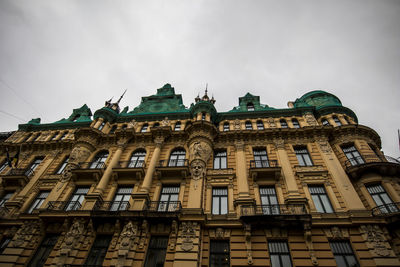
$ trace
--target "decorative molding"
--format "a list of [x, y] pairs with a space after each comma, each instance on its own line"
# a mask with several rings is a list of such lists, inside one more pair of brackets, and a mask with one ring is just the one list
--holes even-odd
[[187, 221], [189, 222], [182, 222], [181, 225], [181, 236], [182, 240], [181, 249], [186, 252], [192, 250], [194, 246], [193, 243], [194, 243], [194, 239], [196, 236], [196, 232], [195, 228], [197, 227], [197, 222], [193, 222]]
[[360, 227], [360, 231], [362, 235], [362, 236], [366, 242], [367, 247], [377, 256], [379, 257], [381, 256], [385, 257], [390, 256], [391, 252], [391, 249], [384, 236], [384, 234], [381, 228], [377, 225], [361, 225]]
[[312, 239], [311, 224], [307, 223], [305, 223], [304, 226], [304, 235], [305, 241], [309, 251], [309, 253], [313, 266], [318, 266], [319, 264], [317, 259], [315, 253], [312, 241]]
[[330, 228], [324, 228], [323, 230], [328, 239], [348, 239], [349, 237], [349, 230], [346, 228], [340, 228], [336, 226], [334, 226], [329, 229]]
[[276, 149], [285, 149], [285, 143], [284, 139], [276, 139], [275, 138], [274, 143]]
[[174, 249], [175, 251], [177, 237], [178, 233], [178, 224], [176, 220], [173, 220], [171, 226], [171, 230], [169, 238], [169, 250], [173, 251]]
[[251, 235], [251, 225], [249, 224], [244, 224], [245, 241], [246, 249], [247, 259], [248, 265], [252, 265], [253, 263], [252, 252]]

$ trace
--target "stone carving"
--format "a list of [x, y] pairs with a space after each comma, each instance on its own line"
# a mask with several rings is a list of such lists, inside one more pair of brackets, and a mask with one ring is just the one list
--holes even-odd
[[318, 142], [318, 143], [322, 152], [327, 153], [331, 153], [332, 151], [332, 150], [328, 142], [327, 141], [323, 141], [321, 140], [319, 141]]
[[178, 225], [176, 220], [173, 220], [171, 226], [171, 231], [169, 239], [170, 241], [169, 248], [172, 252], [175, 249], [176, 245], [176, 240], [178, 232]]
[[165, 117], [164, 120], [161, 121], [161, 126], [165, 127], [166, 126], [170, 126], [170, 120], [169, 122], [168, 117]]
[[245, 146], [245, 144], [242, 140], [238, 140], [240, 141], [236, 141], [235, 144], [234, 142], [235, 148], [237, 151], [242, 150], [244, 150]]
[[309, 251], [310, 256], [312, 263], [314, 266], [318, 266], [319, 264], [316, 257], [312, 241], [311, 225], [307, 223], [304, 226], [304, 235], [305, 241]]
[[192, 161], [190, 165], [190, 168], [193, 180], [198, 180], [204, 177], [205, 176], [206, 168], [205, 164], [202, 160], [198, 159], [196, 159]]
[[24, 223], [16, 234], [14, 239], [12, 243], [12, 247], [19, 247], [23, 246], [26, 241], [28, 247], [32, 247], [37, 243], [39, 238], [38, 233], [40, 234], [41, 227], [40, 229], [41, 224], [40, 221], [25, 221]]
[[122, 232], [120, 236], [118, 255], [118, 262], [117, 266], [124, 266], [124, 263], [126, 259], [128, 253], [132, 246], [135, 242], [135, 240], [138, 234], [138, 226], [130, 221], [124, 226], [124, 227]]
[[83, 219], [79, 220], [78, 218], [75, 218], [71, 227], [70, 226], [70, 230], [66, 233], [64, 244], [64, 248], [70, 249], [74, 247], [82, 235], [84, 230], [84, 226]]
[[149, 226], [147, 220], [143, 220], [143, 222], [141, 228], [141, 236], [139, 244], [139, 248], [142, 249], [145, 247], [145, 244], [149, 230]]
[[95, 236], [95, 233], [93, 223], [91, 219], [88, 224], [87, 229], [86, 237], [83, 243], [83, 247], [84, 249], [88, 248], [90, 243], [94, 240]]
[[285, 149], [285, 143], [283, 139], [276, 139], [274, 143], [275, 143], [276, 150], [277, 149]]
[[239, 119], [236, 119], [233, 124], [234, 126], [234, 130], [240, 130], [241, 128], [241, 123]]
[[308, 125], [313, 126], [317, 126], [318, 124], [315, 118], [312, 113], [308, 112], [304, 115], [304, 117], [305, 119], [308, 124]]
[[340, 228], [336, 226], [334, 226], [329, 229], [325, 228], [324, 231], [326, 236], [331, 239], [344, 239], [349, 237], [349, 234], [348, 229], [344, 228]]
[[181, 234], [182, 242], [181, 247], [183, 251], [189, 251], [193, 249], [194, 245], [193, 246], [194, 240], [192, 240], [196, 237], [196, 233], [195, 228], [197, 225], [197, 223], [195, 222], [182, 222], [181, 226], [182, 226]]
[[198, 141], [193, 141], [195, 142], [192, 142], [189, 148], [190, 158], [192, 160], [196, 159], [200, 159], [206, 162], [210, 156], [211, 152], [211, 148], [207, 143]]
[[90, 154], [90, 153], [87, 149], [82, 146], [79, 145], [74, 147], [70, 154], [69, 160], [69, 163], [77, 163], [82, 162], [86, 160]]
[[133, 120], [129, 122], [127, 127], [128, 129], [131, 128], [136, 128], [137, 124], [137, 121], [135, 119], [131, 119]]
[[252, 253], [251, 234], [251, 225], [249, 224], [244, 224], [245, 239], [245, 243], [247, 252], [246, 251], [247, 257], [248, 265], [252, 265], [253, 263]]
[[271, 128], [276, 128], [275, 120], [272, 118], [268, 118], [267, 121], [270, 129]]
[[381, 256], [388, 256], [390, 255], [390, 251], [386, 245], [386, 242], [383, 231], [381, 229], [378, 225], [360, 225], [360, 230], [364, 239], [368, 242], [367, 243], [368, 248], [373, 250], [376, 255]]

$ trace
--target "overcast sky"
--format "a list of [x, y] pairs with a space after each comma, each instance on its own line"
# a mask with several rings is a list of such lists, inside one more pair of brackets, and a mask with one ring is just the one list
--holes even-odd
[[262, 103], [277, 108], [286, 108], [287, 101], [292, 101], [311, 90], [325, 90], [339, 97], [344, 105], [356, 113], [360, 123], [375, 129], [382, 138], [383, 150], [389, 156], [400, 157], [397, 135], [400, 119], [400, 1], [231, 1], [98, 1], [30, 1], [0, 0], [0, 131], [16, 130], [19, 124], [40, 116], [42, 123], [53, 122], [70, 115], [73, 109], [86, 103], [93, 112], [103, 106], [106, 99], [119, 97], [126, 87], [127, 92], [121, 104], [131, 110], [140, 103], [140, 97], [153, 94], [165, 83], [171, 83], [177, 93], [182, 93], [185, 106], [189, 106], [199, 92], [203, 93], [206, 84], [216, 99], [217, 111], [227, 111], [238, 105], [238, 98], [248, 92], [259, 95]]

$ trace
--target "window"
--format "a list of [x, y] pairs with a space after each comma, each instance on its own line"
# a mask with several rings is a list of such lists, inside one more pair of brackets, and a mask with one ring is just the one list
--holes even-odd
[[357, 150], [354, 146], [355, 145], [351, 145], [347, 146], [341, 147], [351, 165], [354, 166], [359, 165], [364, 163], [364, 161], [363, 159]]
[[26, 177], [27, 176], [29, 176], [33, 175], [34, 172], [38, 166], [39, 166], [43, 159], [43, 157], [39, 157], [35, 158], [33, 162], [30, 166], [25, 172]]
[[127, 128], [127, 124], [123, 124], [121, 129], [124, 130], [128, 129]]
[[127, 209], [129, 206], [129, 200], [131, 196], [132, 190], [134, 188], [130, 187], [120, 187], [122, 188], [118, 188], [117, 192], [112, 203], [111, 202], [110, 211], [114, 211], [127, 210]]
[[60, 174], [63, 173], [64, 170], [68, 163], [69, 157], [66, 157], [61, 165], [57, 171], [56, 174]]
[[324, 118], [321, 120], [323, 126], [329, 126], [330, 124], [328, 120]]
[[337, 266], [346, 267], [358, 267], [359, 265], [353, 252], [349, 242], [347, 241], [331, 241], [330, 244]]
[[317, 211], [323, 213], [332, 213], [333, 209], [330, 202], [325, 190], [324, 186], [314, 185], [312, 186], [308, 186], [313, 201]]
[[253, 130], [252, 124], [251, 121], [246, 121], [245, 124], [245, 129], [248, 130]]
[[257, 129], [260, 130], [264, 130], [264, 125], [262, 121], [260, 120], [258, 120], [257, 123]]
[[8, 165], [7, 159], [5, 162], [4, 160], [4, 162], [0, 167], [0, 174]]
[[102, 122], [98, 129], [100, 131], [104, 128], [105, 124], [105, 122]]
[[142, 150], [137, 151], [133, 152], [129, 163], [127, 167], [130, 168], [137, 168], [144, 167], [145, 158], [146, 154], [146, 151]]
[[28, 213], [32, 213], [34, 209], [39, 209], [45, 200], [48, 196], [50, 192], [48, 191], [41, 191], [36, 198], [30, 207], [28, 211]]
[[80, 114], [77, 114], [73, 119], [74, 122], [78, 120], [80, 118]]
[[108, 157], [108, 152], [106, 151], [100, 151], [95, 157], [90, 165], [89, 169], [99, 169], [103, 168]]
[[333, 120], [334, 120], [337, 126], [341, 126], [342, 124], [338, 118], [339, 117], [333, 116]]
[[57, 242], [58, 238], [58, 235], [47, 235], [43, 240], [38, 248], [29, 264], [29, 266], [44, 266], [45, 263], [47, 259], [54, 247]]
[[5, 238], [3, 238], [0, 243], [0, 255], [2, 254], [5, 249], [12, 239], [7, 237]]
[[300, 166], [312, 166], [313, 164], [310, 156], [306, 147], [304, 146], [300, 146], [298, 147], [294, 147], [294, 150]]
[[202, 120], [205, 120], [206, 118], [206, 113], [202, 113]]
[[164, 266], [164, 265], [168, 243], [168, 237], [152, 236], [154, 237], [151, 237], [146, 257], [145, 265], [143, 266], [150, 267], [160, 267]]
[[180, 190], [179, 186], [167, 186], [162, 188], [162, 190], [158, 207], [158, 211], [176, 211], [179, 206], [178, 205], [179, 190]]
[[254, 149], [253, 152], [254, 160], [256, 169], [257, 168], [265, 168], [269, 167], [269, 165], [267, 153], [265, 149]]
[[65, 208], [66, 211], [73, 210], [78, 210], [80, 209], [85, 197], [89, 190], [89, 187], [83, 187], [81, 188], [77, 188], [71, 197]]
[[153, 128], [160, 127], [160, 124], [157, 122], [153, 124]]
[[230, 252], [229, 241], [219, 241], [211, 240], [210, 243], [210, 267], [229, 267], [230, 265]]
[[247, 104], [247, 111], [254, 111], [255, 109], [254, 104], [253, 106], [253, 102], [252, 104], [251, 102]]
[[176, 149], [171, 153], [170, 158], [168, 164], [168, 166], [172, 167], [181, 166], [185, 166], [185, 157], [186, 153], [184, 149]]
[[0, 208], [5, 206], [3, 205], [13, 196], [14, 192], [7, 192], [2, 198], [0, 201]]
[[230, 126], [228, 122], [225, 122], [223, 125], [223, 129], [224, 133], [225, 131], [229, 131], [230, 130]]
[[59, 134], [59, 132], [58, 132], [54, 133], [54, 134], [51, 139], [51, 141], [52, 141], [56, 140]]
[[143, 132], [147, 132], [148, 126], [148, 124], [147, 123], [143, 125], [141, 129], [142, 134]]
[[376, 185], [372, 185], [366, 186], [367, 189], [371, 196], [374, 200], [376, 204], [379, 208], [382, 213], [385, 213], [398, 212], [398, 210], [397, 205], [393, 203], [392, 199], [389, 196], [385, 190], [382, 185], [378, 184]]
[[275, 187], [271, 186], [267, 186], [269, 187], [260, 187], [259, 192], [260, 190], [260, 195], [262, 207], [262, 210], [263, 214], [279, 214], [280, 212], [276, 194]]
[[228, 208], [228, 192], [227, 188], [213, 188], [212, 195], [212, 214], [217, 215], [222, 215], [227, 214]]
[[271, 267], [291, 267], [292, 265], [289, 250], [288, 245], [286, 241], [268, 241], [268, 245], [271, 263]]
[[297, 119], [292, 119], [292, 123], [294, 128], [300, 128], [300, 125]]
[[214, 169], [226, 169], [227, 167], [227, 154], [226, 150], [222, 150], [220, 151], [216, 151], [214, 154]]
[[174, 130], [176, 131], [180, 131], [181, 129], [181, 122], [179, 121], [177, 122], [176, 122]]
[[31, 142], [33, 142], [37, 140], [40, 136], [42, 134], [38, 133], [37, 135], [32, 138]]
[[31, 133], [27, 135], [22, 141], [22, 142], [26, 142], [32, 135]]
[[282, 119], [280, 121], [281, 128], [288, 128], [288, 124], [287, 124], [286, 120]]
[[90, 251], [87, 258], [85, 265], [88, 266], [102, 266], [102, 264], [106, 255], [109, 245], [111, 241], [112, 237], [111, 235], [98, 235], [94, 241]]
[[344, 118], [347, 124], [351, 124], [351, 123], [348, 117], [346, 116], [342, 117]]
[[64, 140], [66, 137], [68, 133], [69, 132], [64, 132], [60, 139], [60, 140]]
[[112, 127], [109, 133], [110, 134], [114, 134], [117, 128], [117, 126], [115, 125], [113, 126]]

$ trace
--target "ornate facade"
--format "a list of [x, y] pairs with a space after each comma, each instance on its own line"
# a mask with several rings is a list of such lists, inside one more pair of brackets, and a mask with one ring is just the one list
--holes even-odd
[[38, 118], [20, 126], [16, 132], [1, 135], [0, 180], [0, 266], [11, 266], [205, 266], [400, 266], [400, 184], [400, 163], [382, 154], [380, 138], [373, 129], [359, 124], [353, 111], [343, 106], [338, 97], [323, 91], [312, 91], [288, 104], [288, 108], [276, 109], [260, 103], [260, 97], [249, 94], [239, 98], [239, 105], [228, 112], [217, 112], [214, 99], [205, 95], [187, 108], [172, 86], [166, 83], [155, 95], [142, 98], [141, 104], [130, 112], [127, 107], [120, 111], [119, 102], [106, 101], [105, 106], [93, 114], [86, 105], [74, 110], [70, 118], [43, 125]]

